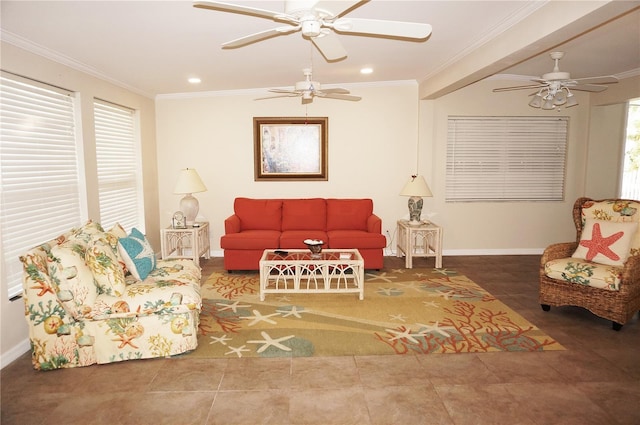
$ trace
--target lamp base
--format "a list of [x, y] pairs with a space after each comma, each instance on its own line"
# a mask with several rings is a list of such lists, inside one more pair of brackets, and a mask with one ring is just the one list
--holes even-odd
[[199, 210], [199, 203], [197, 199], [190, 192], [181, 199], [180, 204], [180, 210], [185, 214], [186, 220], [187, 225], [193, 225], [198, 214]]
[[410, 218], [409, 223], [411, 225], [416, 225], [421, 224], [420, 218], [423, 205], [423, 201], [422, 197], [415, 196], [411, 196], [408, 201], [408, 205]]

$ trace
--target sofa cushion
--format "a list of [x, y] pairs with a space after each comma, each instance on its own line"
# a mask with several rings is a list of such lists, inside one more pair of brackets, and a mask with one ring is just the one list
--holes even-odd
[[248, 230], [241, 232], [222, 236], [220, 240], [222, 249], [229, 250], [255, 250], [274, 249], [279, 248], [280, 231], [272, 230]]
[[86, 252], [85, 261], [92, 271], [97, 286], [100, 293], [104, 293], [116, 296], [120, 296], [124, 293], [125, 285], [125, 278], [123, 270], [118, 260], [116, 253], [105, 237], [95, 239], [90, 242]]
[[581, 239], [577, 248], [572, 257], [607, 265], [622, 266], [629, 256], [629, 249], [632, 238], [634, 237], [638, 227], [638, 222], [612, 222], [587, 218], [581, 235]]
[[352, 248], [359, 249], [380, 249], [386, 247], [386, 238], [381, 234], [377, 234], [359, 230], [333, 230], [327, 232], [328, 236], [328, 241], [330, 249], [348, 249]]
[[545, 265], [545, 275], [553, 279], [564, 280], [574, 284], [578, 284], [590, 286], [597, 288], [611, 290], [619, 290], [622, 272], [622, 268], [613, 266], [600, 264], [576, 258], [564, 258], [548, 261]]
[[288, 231], [283, 231], [280, 237], [280, 243], [279, 247], [283, 249], [303, 249], [307, 248], [304, 242], [305, 239], [312, 239], [324, 241], [323, 247], [328, 247], [328, 240], [327, 233], [321, 230], [290, 230]]
[[236, 198], [234, 204], [234, 212], [240, 219], [242, 231], [247, 230], [281, 230], [282, 210], [282, 200], [260, 199]]
[[358, 230], [367, 231], [367, 219], [373, 212], [373, 201], [370, 199], [327, 199], [327, 230]]
[[181, 259], [160, 260], [157, 267], [143, 281], [139, 281], [127, 286], [123, 295], [119, 297], [107, 294], [99, 295], [94, 306], [92, 319], [97, 320], [116, 317], [130, 317], [142, 315], [157, 314], [167, 315], [186, 312], [190, 310], [199, 310], [201, 306], [200, 283], [200, 273], [193, 261]]
[[92, 271], [85, 261], [85, 250], [81, 244], [73, 241], [67, 241], [60, 245], [51, 246], [50, 254], [48, 258], [48, 269], [49, 275], [57, 287], [57, 296], [66, 312], [75, 319], [79, 319], [90, 313], [93, 305], [98, 295], [98, 291]]
[[118, 240], [118, 250], [123, 260], [131, 274], [139, 280], [144, 280], [148, 275], [156, 266], [156, 258], [155, 253], [145, 236], [138, 229], [133, 228], [129, 236]]
[[312, 199], [286, 199], [282, 201], [282, 231], [293, 230], [326, 230], [326, 201], [321, 198], [314, 198]]

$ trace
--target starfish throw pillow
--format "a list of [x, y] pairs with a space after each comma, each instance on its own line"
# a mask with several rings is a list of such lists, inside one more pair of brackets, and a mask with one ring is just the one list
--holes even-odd
[[127, 268], [136, 279], [143, 280], [148, 276], [150, 272], [154, 270], [156, 266], [156, 258], [155, 253], [145, 236], [138, 229], [133, 228], [129, 236], [118, 240], [118, 250]]
[[581, 239], [578, 247], [572, 257], [607, 265], [618, 266], [622, 266], [629, 256], [630, 244], [633, 237], [638, 227], [638, 222], [612, 222], [587, 218], [581, 235]]

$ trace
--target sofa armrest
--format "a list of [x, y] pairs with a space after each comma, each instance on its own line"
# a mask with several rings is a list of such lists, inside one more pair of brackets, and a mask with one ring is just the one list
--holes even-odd
[[229, 234], [238, 233], [240, 232], [240, 217], [234, 214], [226, 219], [225, 219], [224, 223], [225, 227], [225, 234]]
[[373, 214], [367, 218], [367, 229], [369, 233], [374, 233], [381, 234], [382, 232], [382, 221], [377, 215]]

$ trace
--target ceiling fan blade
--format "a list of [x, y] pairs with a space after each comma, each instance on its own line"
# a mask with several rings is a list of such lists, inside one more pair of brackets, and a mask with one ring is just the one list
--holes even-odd
[[323, 92], [319, 93], [316, 93], [316, 96], [324, 98], [343, 100], [353, 101], [357, 101], [361, 100], [361, 97], [352, 95], [336, 93], [330, 93]]
[[297, 23], [296, 20], [282, 12], [278, 12], [257, 8], [222, 2], [214, 1], [198, 0], [200, 1], [194, 1], [193, 6], [198, 8], [221, 11], [255, 16], [280, 21]]
[[323, 93], [332, 94], [348, 94], [350, 93], [349, 90], [342, 88], [324, 88], [320, 91]]
[[235, 48], [244, 46], [249, 44], [267, 39], [273, 37], [286, 34], [300, 30], [302, 28], [299, 26], [292, 26], [290, 27], [280, 27], [263, 31], [258, 33], [253, 34], [236, 39], [222, 44], [222, 48]]
[[255, 100], [263, 100], [276, 98], [289, 97], [296, 97], [300, 95], [295, 93], [290, 93], [288, 94], [284, 94], [269, 96], [262, 97], [254, 99]]
[[590, 77], [575, 79], [578, 84], [613, 84], [619, 82], [618, 78], [614, 76], [599, 76], [595, 77]]
[[325, 30], [326, 31], [315, 37], [311, 37], [311, 40], [327, 61], [336, 61], [346, 57], [347, 53], [338, 37], [333, 32]]
[[569, 86], [571, 91], [572, 90], [582, 91], [593, 92], [601, 92], [607, 90], [608, 87], [603, 85], [587, 84], [578, 84], [576, 85]]
[[336, 31], [340, 33], [352, 33], [367, 34], [377, 36], [385, 36], [406, 38], [419, 40], [427, 38], [432, 33], [432, 26], [428, 24], [408, 22], [368, 19], [346, 18], [339, 18], [330, 26]]
[[547, 86], [546, 84], [539, 84], [535, 85], [531, 85], [517, 86], [509, 87], [497, 88], [493, 89], [493, 92], [498, 92], [509, 91], [527, 89], [536, 89], [543, 88]]
[[368, 0], [322, 0], [317, 2], [313, 8], [316, 10], [329, 12], [335, 19], [370, 1]]
[[295, 95], [299, 95], [300, 93], [294, 90], [280, 89], [275, 88], [273, 89], [269, 89], [268, 91], [273, 93], [288, 94]]

